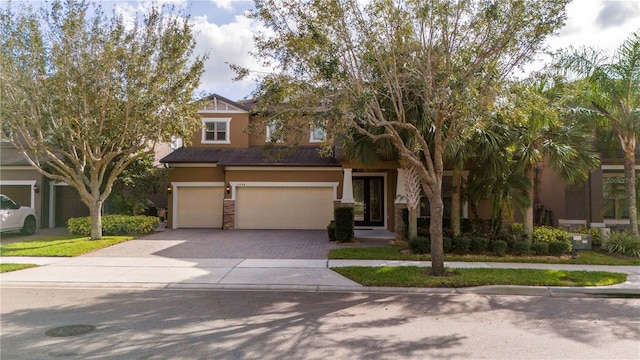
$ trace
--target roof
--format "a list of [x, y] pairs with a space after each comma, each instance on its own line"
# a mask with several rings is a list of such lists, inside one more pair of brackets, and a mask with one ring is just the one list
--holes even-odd
[[10, 143], [2, 142], [0, 145], [0, 165], [3, 166], [30, 166], [30, 165], [22, 154], [12, 145]]
[[318, 148], [314, 147], [300, 147], [292, 149], [280, 148], [275, 148], [269, 149], [259, 146], [241, 149], [225, 148], [212, 148], [184, 147], [176, 150], [159, 161], [163, 163], [215, 163], [221, 166], [320, 166], [338, 167], [342, 164], [333, 156], [325, 156], [321, 155]]
[[247, 111], [250, 111], [253, 106], [255, 105], [255, 101], [253, 100], [242, 100], [237, 102], [229, 99], [227, 98], [214, 93], [214, 94], [209, 95], [202, 99], [203, 100], [211, 100], [215, 98], [216, 98], [225, 102], [240, 109]]

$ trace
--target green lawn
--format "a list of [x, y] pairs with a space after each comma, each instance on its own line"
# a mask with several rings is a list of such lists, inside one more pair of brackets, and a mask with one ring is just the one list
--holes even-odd
[[448, 288], [490, 285], [556, 286], [600, 286], [617, 284], [626, 281], [627, 274], [621, 273], [575, 271], [517, 269], [448, 269], [450, 276], [436, 277], [428, 275], [430, 268], [409, 266], [395, 267], [337, 267], [332, 270], [365, 286], [414, 287], [437, 287]]
[[30, 256], [53, 257], [72, 257], [98, 250], [112, 245], [134, 239], [134, 236], [104, 236], [102, 240], [90, 240], [89, 237], [68, 234], [63, 235], [48, 237], [42, 239], [30, 241], [20, 242], [0, 246], [0, 256]]
[[[539, 256], [521, 256], [519, 257], [508, 255], [500, 257], [496, 256], [478, 255], [465, 255], [445, 254], [445, 261], [480, 262], [501, 262], [534, 263], [571, 264], [592, 265], [640, 265], [640, 259], [621, 259], [610, 256], [605, 253], [594, 251], [580, 251], [576, 259], [566, 256], [561, 258], [550, 256], [541, 257]], [[330, 250], [329, 259], [349, 259], [372, 260], [400, 260], [423, 261], [430, 261], [430, 255], [425, 255], [405, 254], [401, 252], [407, 248], [399, 245], [391, 247], [359, 247], [336, 249]]]
[[39, 265], [32, 264], [0, 264], [0, 273], [8, 272], [13, 271], [36, 267]]

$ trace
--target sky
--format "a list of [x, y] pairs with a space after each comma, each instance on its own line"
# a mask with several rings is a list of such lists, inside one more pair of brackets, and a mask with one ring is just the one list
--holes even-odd
[[[256, 71], [265, 71], [259, 61], [249, 55], [253, 47], [253, 34], [260, 30], [261, 25], [247, 18], [243, 13], [253, 8], [253, 2], [242, 0], [155, 0], [159, 3], [170, 3], [179, 8], [185, 8], [190, 15], [193, 23], [197, 42], [196, 54], [208, 53], [209, 57], [207, 61], [199, 92], [205, 94], [216, 93], [232, 100], [239, 100], [250, 97], [256, 84], [249, 80], [237, 82], [232, 81], [234, 74], [228, 64], [237, 64]], [[567, 8], [567, 21], [558, 35], [547, 39], [546, 44], [552, 51], [571, 46], [576, 47], [588, 46], [604, 51], [611, 55], [632, 32], [640, 31], [640, 0], [574, 0]], [[105, 8], [111, 5], [123, 16], [131, 16], [144, 8], [148, 1], [120, 1], [111, 0], [101, 2]], [[524, 68], [531, 71], [541, 67], [545, 59]]]

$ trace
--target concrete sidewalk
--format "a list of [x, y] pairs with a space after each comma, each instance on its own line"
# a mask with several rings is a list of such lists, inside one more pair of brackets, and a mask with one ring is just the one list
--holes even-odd
[[430, 266], [430, 262], [369, 260], [227, 259], [144, 257], [81, 257], [67, 258], [1, 257], [2, 263], [27, 263], [44, 265], [40, 267], [0, 274], [1, 286], [90, 287], [140, 288], [222, 289], [305, 291], [338, 291], [455, 294], [469, 293], [502, 295], [567, 296], [640, 296], [640, 266], [612, 266], [545, 264], [447, 262], [445, 266], [451, 268], [517, 268], [619, 272], [628, 274], [627, 281], [623, 284], [601, 287], [540, 287], [518, 286], [486, 286], [454, 289], [446, 288], [382, 288], [364, 287], [330, 270], [331, 267], [360, 266]]

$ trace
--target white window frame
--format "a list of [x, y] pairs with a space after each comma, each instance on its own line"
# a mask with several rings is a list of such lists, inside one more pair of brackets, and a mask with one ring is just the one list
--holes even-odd
[[[230, 126], [231, 118], [202, 118], [202, 136], [201, 143], [206, 144], [231, 144], [230, 137], [231, 137], [230, 130]], [[206, 127], [208, 123], [226, 123], [226, 133], [225, 140], [206, 140], [207, 127]]]
[[[326, 129], [325, 129], [321, 127], [311, 126], [310, 129], [310, 137], [309, 142], [312, 143], [319, 143], [323, 142], [326, 138]], [[317, 130], [322, 130], [323, 135], [321, 139], [316, 139], [314, 136], [314, 135]]]

